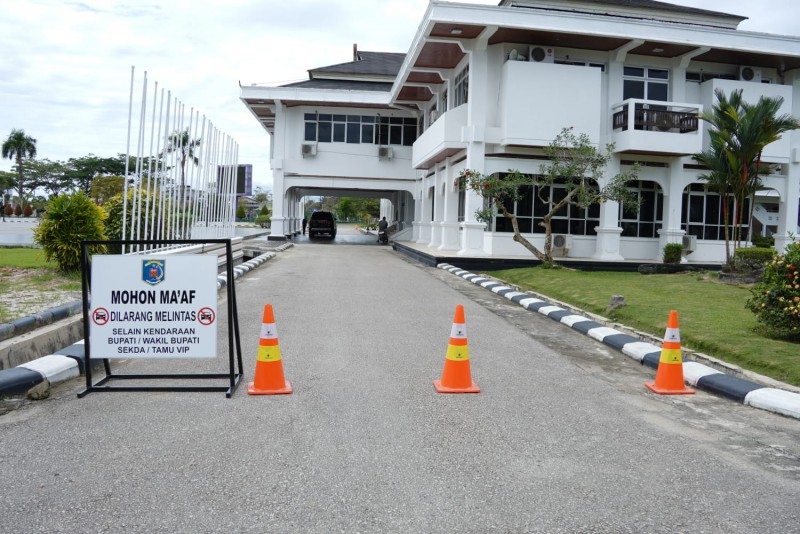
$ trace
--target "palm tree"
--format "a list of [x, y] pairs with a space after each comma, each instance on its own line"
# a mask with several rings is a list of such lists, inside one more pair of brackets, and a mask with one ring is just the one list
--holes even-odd
[[[738, 133], [739, 141], [739, 153], [736, 158], [738, 165], [737, 169], [740, 175], [739, 202], [740, 217], [744, 215], [743, 211], [745, 198], [751, 198], [751, 214], [755, 192], [763, 187], [759, 174], [763, 149], [768, 145], [780, 139], [783, 133], [800, 128], [800, 123], [790, 114], [777, 115], [783, 103], [783, 97], [768, 98], [762, 96], [755, 105], [743, 103], [743, 113], [740, 120]], [[741, 242], [741, 233], [737, 237]]]
[[16, 183], [18, 195], [21, 203], [23, 203], [24, 185], [23, 158], [34, 158], [37, 152], [36, 147], [37, 140], [25, 134], [24, 130], [20, 129], [12, 129], [11, 133], [2, 146], [2, 158], [16, 159], [16, 165], [18, 176]]
[[187, 129], [181, 131], [177, 131], [171, 134], [168, 140], [168, 144], [165, 149], [166, 153], [179, 153], [180, 175], [180, 189], [182, 200], [180, 205], [184, 205], [186, 200], [185, 177], [185, 168], [187, 159], [195, 165], [199, 165], [199, 158], [196, 154], [196, 149], [200, 147], [201, 143], [201, 139], [191, 139], [188, 127]]
[[709, 174], [698, 175], [698, 178], [707, 182], [708, 189], [717, 192], [721, 197], [723, 220], [723, 228], [725, 241], [726, 263], [731, 264], [730, 249], [730, 216], [729, 212], [731, 196], [729, 178], [732, 173], [729, 163], [721, 146], [719, 137], [712, 137], [710, 148], [700, 153], [693, 155], [693, 159], [709, 169]]
[[[756, 104], [749, 104], [742, 99], [742, 90], [733, 90], [728, 98], [722, 90], [718, 89], [714, 92], [717, 100], [710, 113], [704, 113], [699, 116], [713, 127], [709, 131], [711, 145], [708, 151], [695, 155], [694, 159], [710, 168], [712, 173], [705, 178], [723, 195], [731, 195], [735, 200], [732, 225], [733, 231], [734, 248], [739, 248], [742, 238], [742, 224], [746, 219], [744, 211], [746, 198], [752, 200], [755, 194], [762, 186], [759, 174], [763, 149], [769, 144], [780, 139], [783, 133], [800, 127], [800, 123], [789, 114], [777, 115], [783, 103], [783, 97], [761, 97]], [[727, 199], [723, 198], [726, 222], [726, 241], [727, 245]], [[730, 263], [730, 253], [726, 246], [726, 257]]]

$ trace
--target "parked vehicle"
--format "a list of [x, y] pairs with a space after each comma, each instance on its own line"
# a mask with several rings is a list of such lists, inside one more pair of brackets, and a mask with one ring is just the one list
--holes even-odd
[[323, 211], [318, 211], [312, 213], [308, 223], [308, 233], [310, 238], [323, 234], [328, 235], [333, 239], [336, 235], [337, 231], [337, 226], [335, 218], [331, 212]]

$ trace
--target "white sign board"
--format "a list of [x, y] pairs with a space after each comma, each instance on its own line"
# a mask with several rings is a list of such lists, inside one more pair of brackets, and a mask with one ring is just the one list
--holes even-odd
[[127, 256], [118, 255], [93, 255], [91, 269], [90, 345], [92, 358], [212, 358], [216, 356], [217, 328], [217, 257], [212, 255]]

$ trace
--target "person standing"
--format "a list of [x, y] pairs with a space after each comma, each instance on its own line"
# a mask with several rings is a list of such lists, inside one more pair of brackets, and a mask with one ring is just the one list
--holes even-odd
[[379, 229], [378, 234], [378, 242], [388, 242], [388, 237], [387, 233], [388, 225], [385, 215], [379, 223], [378, 228]]
[[307, 219], [305, 216], [302, 220], [302, 232], [304, 236], [306, 233], [307, 223]]

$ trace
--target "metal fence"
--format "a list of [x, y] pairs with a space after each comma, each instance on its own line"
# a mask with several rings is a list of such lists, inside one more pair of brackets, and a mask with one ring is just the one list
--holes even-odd
[[[197, 110], [185, 104], [154, 81], [151, 94], [146, 70], [141, 81], [141, 97], [134, 90], [136, 80], [135, 67], [131, 67], [131, 76], [124, 195], [121, 238], [129, 240], [177, 240], [233, 237], [236, 205], [236, 173], [238, 162], [238, 144]], [[131, 246], [123, 252], [135, 253], [155, 250], [146, 244]], [[133, 116], [138, 107], [138, 117]], [[176, 245], [167, 248], [181, 248]]]

